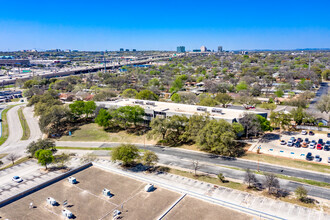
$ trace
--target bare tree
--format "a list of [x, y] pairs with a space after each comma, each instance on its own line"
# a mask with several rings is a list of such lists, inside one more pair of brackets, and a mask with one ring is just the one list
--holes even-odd
[[195, 160], [192, 162], [194, 170], [194, 175], [196, 176], [197, 171], [200, 167], [199, 162], [197, 159], [195, 162]]
[[271, 173], [264, 173], [265, 178], [264, 183], [266, 188], [268, 188], [268, 192], [270, 195], [273, 191], [273, 189], [277, 190], [278, 191], [280, 187], [278, 178], [277, 178], [275, 174]]
[[248, 168], [246, 171], [245, 178], [244, 182], [247, 183], [249, 188], [251, 188], [251, 185], [255, 185], [258, 181], [254, 173]]
[[12, 162], [13, 166], [15, 161], [16, 160], [20, 157], [19, 156], [13, 153], [10, 154], [6, 157]]

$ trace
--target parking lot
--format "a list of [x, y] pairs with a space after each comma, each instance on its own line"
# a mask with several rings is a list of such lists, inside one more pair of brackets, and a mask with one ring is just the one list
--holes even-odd
[[[290, 147], [286, 145], [292, 136], [296, 139], [300, 138], [304, 141], [307, 137], [311, 143], [313, 139], [317, 143], [319, 139], [323, 139], [324, 143], [330, 140], [330, 138], [327, 138], [327, 134], [316, 133], [313, 135], [302, 135], [301, 132], [290, 132], [292, 133], [283, 134], [279, 135], [274, 133], [266, 134], [262, 140], [255, 146], [253, 150], [255, 153], [259, 147], [261, 153], [262, 153], [286, 157], [294, 159], [299, 159], [306, 160], [306, 156], [308, 152], [312, 152], [313, 159], [318, 154], [321, 158], [321, 162], [316, 162], [313, 160], [311, 162], [319, 163], [328, 164], [328, 157], [330, 157], [330, 151], [324, 151], [324, 145], [322, 146], [322, 150], [317, 150], [316, 146], [312, 150], [308, 145], [305, 149], [301, 144], [299, 148], [292, 146]], [[287, 143], [285, 145], [281, 145], [281, 140], [283, 140]]]

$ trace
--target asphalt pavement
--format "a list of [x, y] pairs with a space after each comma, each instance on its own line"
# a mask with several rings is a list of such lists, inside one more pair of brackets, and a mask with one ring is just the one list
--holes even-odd
[[[134, 144], [141, 149], [150, 150], [158, 154], [163, 154], [179, 158], [181, 160], [185, 159], [190, 161], [197, 160], [201, 162], [217, 165], [223, 166], [236, 167], [241, 169], [245, 169], [258, 170], [264, 172], [268, 172], [290, 176], [324, 182], [330, 183], [330, 175], [314, 172], [285, 167], [263, 163], [260, 163], [252, 161], [239, 159], [235, 158], [225, 157], [217, 155], [192, 151], [183, 149], [166, 147], [153, 145]], [[114, 147], [119, 145], [121, 143], [114, 143], [92, 142], [66, 142], [56, 142], [56, 146], [82, 147]]]

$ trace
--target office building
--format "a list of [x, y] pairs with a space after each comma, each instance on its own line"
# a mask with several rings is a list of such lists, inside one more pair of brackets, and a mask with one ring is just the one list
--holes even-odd
[[131, 50], [134, 52], [136, 52], [136, 49]]
[[223, 52], [223, 47], [222, 46], [218, 46], [218, 51], [219, 53]]
[[200, 52], [206, 52], [207, 50], [208, 49], [204, 46], [201, 46], [200, 50], [202, 51]]
[[193, 49], [193, 52], [201, 52], [201, 50], [199, 49]]
[[126, 49], [127, 53], [129, 50], [130, 49]]
[[123, 52], [124, 50], [124, 48], [120, 48], [120, 50], [118, 51]]
[[185, 47], [183, 46], [178, 46], [177, 49], [177, 53], [185, 53]]

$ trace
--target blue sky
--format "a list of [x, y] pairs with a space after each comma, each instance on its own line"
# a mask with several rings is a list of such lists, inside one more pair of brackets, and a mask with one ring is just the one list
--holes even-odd
[[186, 0], [122, 1], [101, 0], [97, 1], [58, 0], [54, 1], [24, 1], [18, 0], [14, 1], [2, 0], [1, 4], [0, 21], [0, 51], [27, 49], [49, 49], [53, 48], [87, 50], [117, 50], [121, 48], [144, 50], [175, 50], [178, 45], [185, 45], [188, 51], [204, 45], [210, 49], [216, 49], [218, 45], [222, 45], [226, 50], [249, 49], [284, 49], [307, 48], [330, 48], [330, 19], [329, 12], [330, 0], [322, 0], [306, 1], [302, 0], [250, 1], [233, 0], [203, 1]]

